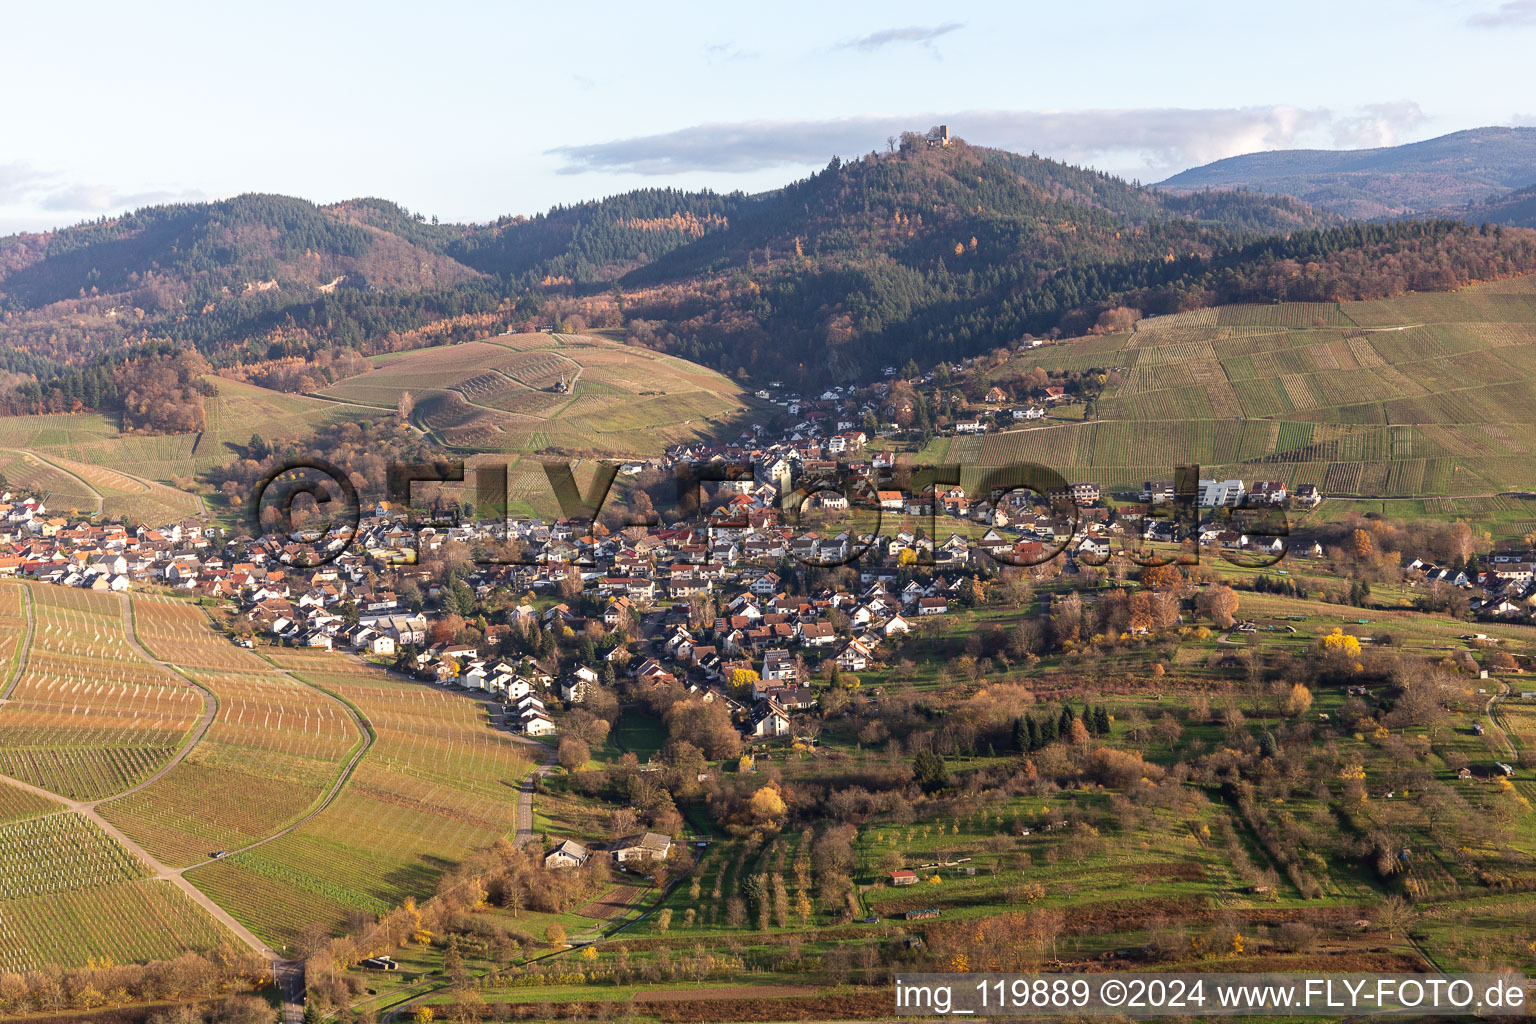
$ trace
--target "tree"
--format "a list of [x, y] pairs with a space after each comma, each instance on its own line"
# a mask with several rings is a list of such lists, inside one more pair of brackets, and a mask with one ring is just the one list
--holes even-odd
[[944, 788], [950, 781], [950, 775], [943, 757], [931, 751], [923, 750], [918, 753], [914, 759], [914, 778], [926, 790], [932, 791]]
[[748, 802], [749, 809], [754, 818], [761, 822], [779, 821], [787, 814], [787, 807], [776, 783], [771, 782], [755, 792]]
[[1164, 565], [1150, 566], [1142, 570], [1138, 577], [1141, 584], [1150, 589], [1173, 589], [1183, 584], [1184, 576], [1177, 564], [1169, 563]]
[[1331, 632], [1322, 638], [1322, 646], [1325, 652], [1338, 654], [1350, 658], [1358, 657], [1361, 652], [1361, 646], [1357, 637], [1343, 633], [1341, 627], [1335, 627]]
[[573, 772], [585, 765], [591, 756], [590, 749], [587, 743], [574, 736], [566, 736], [560, 740], [557, 753], [559, 764], [568, 771]]
[[562, 947], [566, 944], [567, 934], [564, 928], [557, 922], [552, 922], [545, 929], [545, 939], [548, 944], [553, 947]]
[[1236, 593], [1229, 587], [1223, 585], [1211, 588], [1203, 597], [1209, 614], [1216, 627], [1229, 630], [1235, 623], [1234, 614], [1238, 608], [1239, 602]]
[[758, 672], [749, 668], [737, 668], [732, 670], [729, 683], [732, 695], [740, 699], [745, 695], [749, 694], [754, 684], [761, 680]]
[[657, 923], [657, 930], [661, 933], [665, 933], [669, 930], [673, 916], [673, 911], [670, 909], [664, 909], [658, 914]]
[[1304, 685], [1299, 682], [1292, 686], [1286, 702], [1286, 713], [1293, 715], [1303, 715], [1310, 709], [1313, 699], [1311, 691]]
[[414, 409], [414, 401], [409, 391], [402, 391], [397, 402], [397, 407], [396, 411], [398, 420], [403, 423], [409, 423]]
[[1411, 926], [1417, 915], [1411, 905], [1400, 896], [1394, 895], [1379, 904], [1375, 915], [1376, 923], [1384, 929], [1392, 937], [1400, 936]]
[[475, 593], [462, 579], [456, 578], [452, 582], [451, 589], [452, 601], [454, 609], [460, 616], [467, 616], [473, 614], [475, 607]]
[[1355, 529], [1352, 536], [1353, 553], [1356, 559], [1363, 560], [1367, 559], [1374, 553], [1374, 545], [1370, 534], [1365, 529]]

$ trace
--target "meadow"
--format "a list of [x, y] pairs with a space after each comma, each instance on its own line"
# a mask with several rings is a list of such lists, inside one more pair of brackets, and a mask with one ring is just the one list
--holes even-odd
[[[615, 344], [597, 336], [503, 335], [376, 360], [372, 370], [324, 389], [321, 396], [392, 410], [404, 391], [412, 394], [417, 422], [449, 449], [516, 453], [548, 451], [640, 457], [659, 454], [667, 444], [740, 431], [756, 404], [736, 383], [703, 367], [644, 349]], [[556, 390], [563, 377], [569, 391]]]
[[1536, 443], [1536, 283], [1524, 278], [1440, 294], [1418, 294], [1374, 302], [1226, 307], [1144, 319], [1130, 332], [1072, 340], [1022, 353], [992, 373], [1006, 380], [1037, 366], [1054, 371], [1101, 369], [1109, 379], [1090, 419], [952, 440], [945, 454], [950, 462], [989, 465], [1028, 460], [1121, 491], [1138, 489], [1143, 479], [1170, 478], [1175, 465], [1199, 464], [1203, 474], [1284, 481], [1291, 488], [1310, 483], [1340, 501], [1498, 500], [1518, 505], [1517, 514], [1491, 521], [1502, 536], [1536, 517], [1536, 506], [1519, 493], [1536, 489], [1528, 464]]
[[157, 525], [197, 514], [203, 507], [199, 496], [190, 490], [197, 475], [241, 457], [253, 433], [269, 439], [306, 437], [323, 426], [356, 415], [347, 405], [283, 393], [220, 377], [208, 377], [217, 394], [205, 399], [205, 429], [199, 433], [153, 436], [122, 432], [116, 416], [90, 412], [0, 418], [0, 471], [11, 482], [44, 495], [51, 510], [125, 516]]

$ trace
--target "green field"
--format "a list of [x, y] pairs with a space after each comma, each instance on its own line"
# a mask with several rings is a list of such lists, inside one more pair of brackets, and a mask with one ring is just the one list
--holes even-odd
[[[321, 393], [325, 397], [387, 410], [395, 408], [403, 391], [413, 395], [416, 421], [445, 446], [461, 450], [646, 456], [658, 454], [667, 444], [740, 431], [749, 421], [755, 402], [727, 377], [683, 360], [589, 335], [503, 335], [376, 360], [370, 372], [339, 382]], [[570, 389], [563, 394], [556, 389], [562, 376]]]
[[1536, 435], [1536, 281], [1526, 278], [1441, 294], [1419, 294], [1373, 302], [1222, 307], [1142, 320], [1132, 332], [1069, 341], [1023, 353], [993, 373], [1005, 379], [1039, 366], [1055, 372], [1099, 368], [1111, 374], [1092, 419], [953, 440], [945, 454], [950, 462], [989, 465], [1028, 460], [1118, 490], [1134, 490], [1147, 478], [1170, 478], [1176, 465], [1200, 464], [1204, 475], [1280, 480], [1292, 487], [1311, 483], [1338, 500], [1396, 501], [1399, 513], [1481, 515], [1507, 534], [1536, 518], [1536, 504], [1516, 493], [1536, 490], [1530, 459]]
[[97, 413], [57, 414], [0, 418], [0, 470], [11, 483], [42, 493], [51, 510], [131, 516], [150, 523], [170, 522], [198, 513], [203, 506], [196, 495], [187, 491], [196, 475], [241, 457], [253, 433], [270, 440], [306, 437], [324, 425], [356, 414], [345, 405], [277, 392], [226, 378], [210, 377], [218, 394], [205, 400], [206, 428], [195, 434], [148, 436], [122, 433], [115, 417]]

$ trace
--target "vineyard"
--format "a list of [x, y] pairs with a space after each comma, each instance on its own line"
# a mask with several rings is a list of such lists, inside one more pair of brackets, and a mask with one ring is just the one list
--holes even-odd
[[0, 585], [0, 697], [6, 696], [16, 670], [26, 631], [26, 609], [27, 593], [22, 586], [8, 583]]
[[[539, 451], [552, 447], [578, 452], [624, 456], [657, 454], [666, 443], [718, 434], [747, 414], [751, 406], [740, 388], [724, 377], [686, 361], [588, 336], [556, 339], [546, 335], [500, 335], [481, 340], [377, 359], [373, 370], [326, 388], [324, 396], [393, 409], [404, 391], [412, 394], [418, 420], [452, 447], [506, 452]], [[553, 390], [563, 376], [571, 390], [567, 395]]]
[[203, 697], [178, 677], [137, 657], [124, 634], [119, 604], [113, 597], [82, 590], [40, 586], [32, 588], [36, 623], [26, 669], [0, 713], [0, 773], [74, 799], [98, 799], [126, 789], [148, 777], [171, 757], [204, 710]]
[[321, 666], [312, 655], [280, 653], [279, 662], [359, 707], [378, 737], [335, 803], [290, 834], [248, 852], [194, 870], [187, 876], [257, 934], [284, 941], [312, 920], [339, 922], [349, 909], [378, 910], [430, 892], [438, 870], [514, 829], [515, 785], [531, 768], [522, 744], [487, 728], [483, 708], [471, 698], [393, 681], [377, 670], [337, 675], [335, 662]]
[[147, 873], [145, 866], [83, 816], [67, 812], [0, 826], [0, 903], [43, 896], [54, 893], [94, 888], [144, 877]]
[[[265, 935], [289, 938], [312, 920], [340, 922], [350, 910], [383, 911], [409, 897], [426, 898], [443, 868], [515, 829], [515, 792], [531, 765], [523, 743], [489, 728], [485, 710], [475, 699], [394, 681], [380, 671], [305, 651], [276, 652], [279, 666], [227, 644], [196, 605], [166, 597], [133, 599], [134, 635], [150, 650], [173, 661], [217, 698], [213, 722], [186, 757], [154, 782], [129, 795], [100, 803], [96, 812], [165, 864], [195, 867], [188, 878]], [[117, 599], [79, 590], [33, 586], [36, 623], [28, 664], [14, 699], [0, 709], [0, 772], [76, 799], [97, 800], [141, 782], [173, 754], [204, 702], [186, 681], [133, 655]], [[225, 937], [215, 923], [84, 816], [0, 781], [0, 969], [28, 969], [43, 962], [80, 963], [91, 957], [150, 958], [212, 947]], [[285, 836], [280, 833], [316, 810], [364, 739], [347, 704], [366, 718], [376, 742], [329, 806]], [[0, 587], [0, 616], [25, 635], [21, 587]], [[244, 851], [208, 863], [215, 850]]]
[[172, 521], [200, 511], [199, 500], [184, 488], [195, 475], [240, 457], [253, 432], [270, 439], [306, 437], [327, 423], [348, 418], [354, 411], [335, 403], [279, 393], [239, 381], [216, 377], [207, 378], [217, 393], [205, 400], [205, 428], [201, 433], [155, 436], [124, 434], [115, 417], [96, 413], [56, 414], [0, 418], [0, 469], [12, 483], [48, 494], [50, 510], [94, 512], [98, 499], [105, 514], [130, 516], [151, 524]]
[[54, 812], [60, 809], [60, 805], [46, 798], [28, 792], [6, 783], [0, 782], [0, 823], [16, 821]]
[[1115, 489], [1133, 489], [1144, 479], [1169, 477], [1175, 465], [1199, 464], [1211, 474], [1278, 480], [1292, 487], [1311, 482], [1337, 495], [1381, 498], [1474, 495], [1531, 489], [1529, 457], [1536, 443], [1536, 300], [1527, 280], [1373, 302], [1236, 306], [1144, 319], [1133, 332], [1074, 340], [1021, 353], [993, 373], [1008, 380], [1037, 365], [1053, 371], [1100, 369], [1110, 376], [1090, 422], [1001, 432], [955, 442], [950, 461], [1032, 461]]
[[[332, 698], [280, 674], [256, 656], [232, 645], [212, 630], [201, 608], [171, 599], [139, 597], [134, 600], [136, 635], [157, 656], [170, 656], [216, 697], [218, 709], [207, 733], [182, 762], [144, 790], [102, 806], [101, 813], [160, 860], [182, 866], [204, 861], [217, 849], [236, 849], [271, 835], [303, 815], [326, 791], [360, 738], [344, 706]], [[239, 799], [209, 801], [209, 794], [239, 794]]]
[[52, 893], [46, 896], [0, 903], [0, 970], [15, 971], [39, 970], [46, 966], [79, 967], [93, 961], [129, 962], [170, 959], [186, 951], [207, 952], [230, 940], [228, 934], [211, 917], [168, 881], [148, 879], [82, 890]]

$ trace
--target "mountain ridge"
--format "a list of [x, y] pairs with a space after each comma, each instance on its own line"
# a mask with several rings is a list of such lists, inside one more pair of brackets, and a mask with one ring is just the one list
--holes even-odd
[[[212, 203], [153, 207], [55, 232], [0, 238], [0, 384], [41, 382], [147, 343], [195, 348], [214, 368], [299, 360], [333, 360], [476, 337], [518, 324], [562, 322], [622, 330], [629, 342], [658, 348], [739, 376], [865, 379], [893, 361], [955, 359], [1013, 343], [1027, 334], [1089, 330], [1117, 305], [1158, 313], [1221, 302], [1378, 295], [1536, 269], [1524, 236], [1480, 235], [1442, 223], [1361, 232], [1335, 214], [1292, 198], [1239, 190], [1174, 193], [1052, 160], [908, 132], [894, 151], [841, 161], [781, 188], [757, 194], [645, 189], [484, 224], [439, 224], [385, 199], [367, 197], [320, 205], [292, 197], [252, 194]], [[20, 404], [38, 409], [54, 400], [31, 387]], [[1389, 276], [1371, 269], [1381, 258], [1394, 261]]]
[[1482, 127], [1403, 145], [1354, 150], [1273, 150], [1238, 155], [1191, 168], [1156, 183], [1155, 188], [1183, 195], [1206, 189], [1246, 189], [1293, 196], [1314, 205], [1358, 220], [1442, 211], [1485, 201], [1509, 191], [1536, 183], [1536, 127]]

